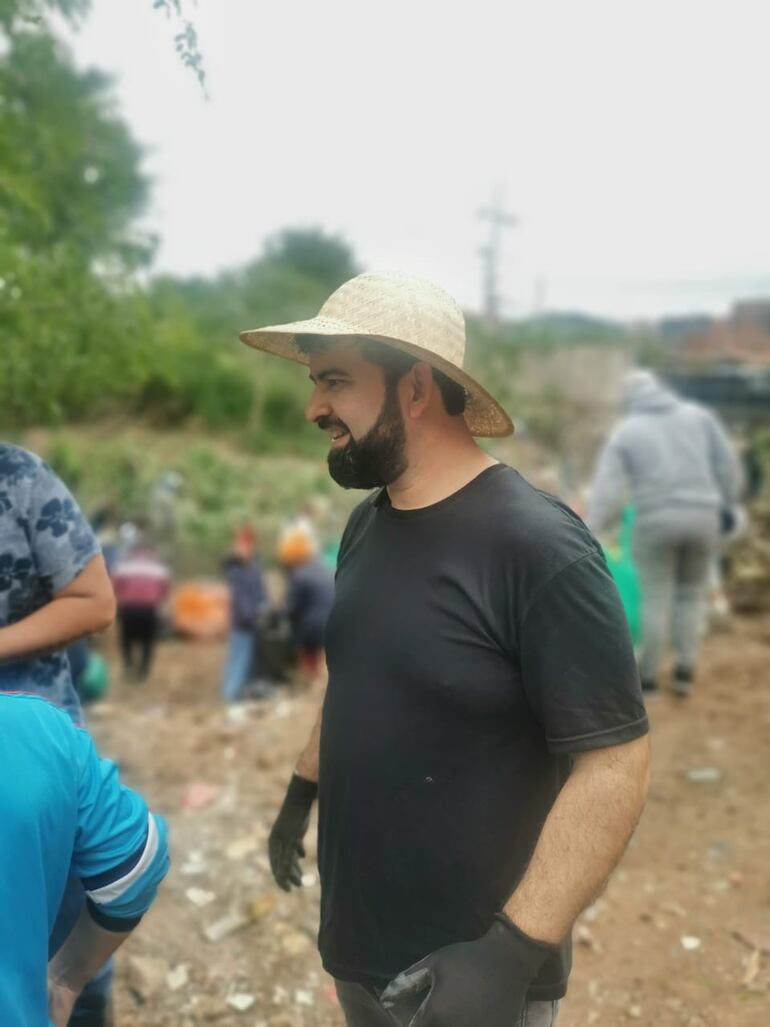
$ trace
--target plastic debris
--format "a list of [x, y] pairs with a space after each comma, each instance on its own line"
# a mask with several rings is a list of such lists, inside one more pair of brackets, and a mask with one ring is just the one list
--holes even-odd
[[761, 953], [759, 949], [755, 949], [751, 954], [748, 959], [745, 972], [741, 980], [741, 986], [748, 987], [753, 983], [759, 972], [761, 961]]
[[685, 775], [687, 780], [692, 783], [712, 783], [720, 780], [722, 776], [720, 768], [710, 767], [698, 767], [689, 769]]
[[287, 700], [281, 700], [276, 706], [274, 712], [274, 716], [279, 719], [283, 719], [289, 716], [293, 710], [293, 704]]
[[236, 993], [229, 996], [226, 1001], [229, 1006], [239, 1012], [245, 1012], [254, 1005], [255, 999], [253, 995], [246, 993]]
[[183, 795], [181, 802], [182, 809], [191, 812], [196, 812], [204, 808], [208, 805], [220, 794], [221, 788], [204, 782], [194, 782], [188, 786]]
[[181, 874], [185, 876], [198, 876], [207, 873], [209, 868], [202, 855], [199, 850], [193, 850], [188, 855], [187, 859], [180, 869]]
[[241, 913], [230, 912], [226, 914], [206, 927], [203, 932], [205, 937], [211, 942], [216, 944], [226, 937], [248, 926], [252, 921]]
[[288, 955], [295, 956], [307, 951], [312, 947], [312, 942], [308, 936], [298, 931], [292, 930], [284, 934], [281, 940], [281, 944], [283, 949]]
[[212, 902], [216, 897], [215, 893], [195, 887], [190, 887], [185, 892], [186, 898], [195, 905], [200, 908], [204, 907]]
[[171, 969], [166, 976], [166, 983], [168, 990], [173, 992], [177, 991], [189, 983], [189, 977], [188, 964], [181, 964]]
[[237, 838], [226, 846], [225, 852], [228, 859], [233, 860], [239, 860], [256, 851], [259, 845], [259, 841], [254, 835]]
[[140, 1002], [144, 1002], [164, 989], [169, 969], [168, 963], [161, 959], [139, 956], [131, 956], [128, 962], [127, 982], [129, 988], [135, 995]]
[[680, 941], [683, 948], [687, 951], [695, 951], [701, 947], [701, 939], [695, 936], [688, 936], [686, 935], [681, 937]]
[[252, 921], [259, 921], [269, 914], [273, 909], [275, 905], [275, 896], [271, 893], [267, 892], [259, 895], [250, 902], [248, 909], [249, 915]]

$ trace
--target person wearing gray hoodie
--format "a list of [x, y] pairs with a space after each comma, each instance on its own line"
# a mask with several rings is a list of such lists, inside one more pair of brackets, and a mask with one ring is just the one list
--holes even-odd
[[638, 567], [642, 594], [642, 645], [638, 664], [644, 692], [655, 693], [669, 622], [675, 661], [672, 685], [675, 695], [688, 696], [692, 687], [701, 634], [702, 611], [710, 563], [716, 553], [723, 520], [736, 505], [742, 481], [736, 452], [715, 415], [699, 404], [682, 400], [663, 385], [652, 372], [635, 369], [626, 375], [623, 385], [624, 416], [612, 432], [599, 457], [593, 481], [586, 521], [596, 535], [610, 527], [628, 501], [635, 506], [634, 557]]

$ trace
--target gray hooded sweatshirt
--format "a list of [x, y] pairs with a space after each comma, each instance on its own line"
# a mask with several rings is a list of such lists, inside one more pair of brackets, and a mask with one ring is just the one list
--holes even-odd
[[600, 455], [592, 487], [587, 520], [592, 530], [599, 533], [617, 518], [626, 502], [633, 502], [639, 519], [674, 508], [720, 509], [735, 506], [739, 497], [741, 476], [737, 456], [723, 428], [711, 412], [696, 403], [683, 401], [661, 385], [654, 375], [645, 371], [634, 371], [626, 377], [624, 395], [625, 415], [613, 431]]

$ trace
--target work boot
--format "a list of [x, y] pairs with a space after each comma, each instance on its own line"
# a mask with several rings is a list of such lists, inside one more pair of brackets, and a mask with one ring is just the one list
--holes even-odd
[[673, 694], [680, 698], [686, 698], [691, 695], [694, 676], [692, 669], [678, 666], [674, 670], [671, 686]]

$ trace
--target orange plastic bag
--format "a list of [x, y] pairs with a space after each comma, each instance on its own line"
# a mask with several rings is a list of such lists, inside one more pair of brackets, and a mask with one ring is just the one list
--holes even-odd
[[176, 588], [172, 594], [170, 606], [173, 626], [177, 634], [194, 639], [206, 639], [221, 638], [226, 635], [229, 627], [229, 593], [225, 584], [214, 582], [188, 582]]

